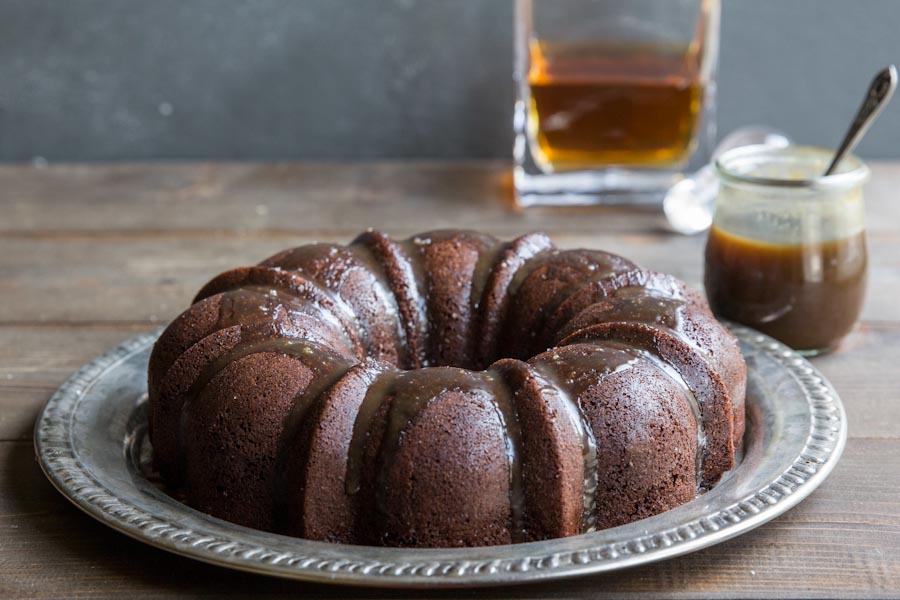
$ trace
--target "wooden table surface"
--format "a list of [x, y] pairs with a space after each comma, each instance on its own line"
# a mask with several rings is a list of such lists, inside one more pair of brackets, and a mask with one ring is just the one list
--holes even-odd
[[[34, 459], [32, 428], [38, 412], [55, 388], [81, 364], [124, 339], [169, 321], [187, 305], [195, 290], [211, 276], [231, 266], [253, 263], [282, 248], [316, 240], [345, 242], [370, 225], [399, 237], [434, 228], [470, 226], [508, 238], [535, 228], [547, 231], [564, 247], [589, 246], [620, 252], [649, 268], [672, 273], [696, 285], [701, 281], [703, 239], [665, 234], [655, 211], [610, 209], [531, 210], [520, 214], [511, 208], [508, 164], [493, 162], [396, 162], [392, 163], [188, 164], [0, 166], [0, 597], [142, 597], [251, 595], [257, 597], [424, 597], [428, 593], [352, 589], [284, 581], [224, 570], [153, 549], [115, 532], [79, 512], [48, 484]], [[809, 597], [900, 596], [900, 235], [900, 164], [877, 163], [867, 193], [871, 265], [868, 297], [861, 326], [836, 353], [814, 361], [840, 392], [849, 415], [850, 433], [844, 456], [830, 478], [808, 499], [778, 519], [736, 539], [684, 557], [614, 574], [522, 587], [436, 593], [443, 597]]]

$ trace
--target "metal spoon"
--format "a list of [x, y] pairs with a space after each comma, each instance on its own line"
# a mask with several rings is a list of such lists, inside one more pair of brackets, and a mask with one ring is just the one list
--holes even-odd
[[[687, 235], [693, 235], [706, 230], [712, 222], [715, 196], [718, 190], [718, 183], [711, 166], [707, 165], [672, 187], [666, 195], [663, 206], [669, 226], [673, 231]], [[831, 164], [825, 174], [832, 174], [846, 154], [853, 150], [891, 97], [897, 85], [898, 77], [896, 66], [891, 65], [877, 75], [870, 86], [867, 96], [859, 110]], [[726, 137], [714, 153], [714, 157], [730, 148], [744, 145], [761, 143], [777, 147], [788, 146], [789, 140], [778, 131], [765, 128], [752, 127], [742, 129]]]
[[842, 159], [855, 148], [866, 133], [876, 118], [887, 104], [897, 87], [898, 75], [897, 69], [894, 65], [890, 65], [876, 75], [869, 87], [867, 94], [828, 168], [823, 175], [827, 176], [834, 173]]
[[[663, 208], [670, 230], [686, 235], [699, 234], [709, 228], [712, 223], [716, 197], [719, 187], [718, 179], [709, 163], [683, 179], [670, 188], [664, 197]], [[772, 128], [763, 126], [745, 126], [725, 136], [713, 152], [713, 158], [731, 149], [748, 145], [762, 144], [774, 147], [787, 147], [791, 141], [781, 132]]]

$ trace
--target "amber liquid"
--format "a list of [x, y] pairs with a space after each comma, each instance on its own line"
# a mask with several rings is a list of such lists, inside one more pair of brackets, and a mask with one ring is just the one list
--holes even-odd
[[706, 249], [705, 287], [711, 307], [717, 315], [748, 325], [781, 341], [796, 350], [815, 351], [830, 350], [850, 332], [860, 315], [865, 292], [867, 263], [866, 243], [863, 233], [837, 240], [814, 244], [780, 245], [764, 243], [734, 236], [714, 227], [710, 232]]
[[528, 76], [531, 97], [530, 112], [530, 136], [537, 146], [539, 157], [555, 169], [587, 168], [608, 165], [651, 166], [676, 165], [690, 158], [702, 104], [703, 88], [700, 81], [699, 58], [684, 47], [640, 44], [586, 44], [534, 42], [531, 47], [531, 64]]

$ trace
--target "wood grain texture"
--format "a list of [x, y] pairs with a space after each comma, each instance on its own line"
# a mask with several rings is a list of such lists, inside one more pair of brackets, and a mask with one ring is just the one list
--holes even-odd
[[[18, 236], [106, 235], [127, 232], [143, 236], [211, 232], [283, 234], [293, 232], [313, 232], [331, 237], [350, 236], [371, 225], [401, 236], [440, 227], [469, 227], [511, 235], [533, 229], [589, 235], [599, 232], [644, 233], [662, 226], [660, 211], [605, 208], [531, 209], [519, 212], [512, 207], [511, 176], [508, 164], [501, 161], [444, 162], [440, 161], [343, 163], [323, 162], [279, 163], [125, 163], [101, 165], [57, 165], [47, 168], [0, 165], [0, 232]], [[891, 200], [900, 176], [900, 163], [873, 163], [873, 178], [868, 188], [869, 231], [875, 236], [899, 236], [894, 224], [898, 212]]]
[[[0, 230], [18, 235], [43, 235], [127, 231], [148, 235], [172, 231], [184, 236], [206, 231], [283, 233], [290, 232], [318, 232], [333, 236], [352, 235], [369, 226], [387, 229], [401, 235], [442, 227], [473, 227], [510, 233], [544, 227], [591, 233], [599, 224], [584, 220], [585, 209], [516, 211], [512, 206], [511, 178], [506, 162], [428, 162], [235, 164], [174, 164], [168, 165], [122, 164], [101, 166], [59, 165], [45, 170], [16, 166], [0, 167], [0, 189], [5, 190], [1, 204], [6, 216]], [[634, 210], [605, 210], [602, 228], [620, 231], [646, 231], [649, 222], [661, 223], [651, 210], [636, 219]]]
[[364, 227], [375, 226], [399, 237], [438, 227], [472, 227], [508, 238], [530, 230], [545, 229], [562, 247], [602, 247], [627, 256], [649, 268], [670, 272], [698, 286], [702, 278], [702, 238], [685, 238], [662, 233], [658, 212], [614, 209], [514, 210], [510, 205], [508, 166], [500, 162], [422, 163], [163, 164], [65, 165], [42, 169], [0, 165], [0, 597], [164, 597], [434, 597], [447, 598], [578, 597], [900, 597], [900, 369], [900, 207], [895, 191], [900, 185], [900, 163], [877, 163], [867, 193], [871, 262], [869, 292], [862, 325], [836, 353], [813, 360], [840, 392], [848, 412], [851, 439], [836, 472], [809, 499], [777, 520], [730, 542], [678, 559], [610, 575], [525, 587], [438, 593], [362, 590], [306, 585], [238, 573], [176, 557], [135, 542], [82, 515], [51, 487], [35, 463], [31, 441], [34, 417], [55, 388], [81, 364], [124, 339], [164, 323], [181, 311], [201, 284], [223, 269], [255, 262], [284, 247], [320, 240], [347, 242]]
[[110, 325], [106, 326], [86, 326], [0, 327], [0, 426], [0, 441], [31, 439], [33, 426], [40, 410], [53, 392], [76, 370], [94, 357], [128, 338], [153, 328], [146, 325]]
[[[242, 265], [253, 264], [286, 247], [317, 241], [349, 242], [360, 230], [353, 234], [334, 236], [290, 234], [282, 235], [155, 237], [134, 237], [127, 235], [96, 237], [18, 238], [0, 238], [0, 304], [0, 323], [81, 321], [94, 322], [167, 322], [184, 309], [201, 285], [223, 270]], [[673, 274], [700, 288], [702, 284], [704, 238], [668, 235], [598, 233], [593, 235], [580, 235], [549, 230], [557, 245], [565, 248], [582, 247], [601, 248], [624, 255], [647, 268]], [[869, 291], [863, 314], [863, 319], [875, 321], [900, 321], [895, 299], [900, 297], [900, 240], [874, 238], [870, 243], [871, 260]]]

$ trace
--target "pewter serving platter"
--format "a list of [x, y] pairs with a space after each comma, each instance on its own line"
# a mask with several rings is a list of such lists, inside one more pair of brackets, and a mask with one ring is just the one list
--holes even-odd
[[151, 450], [147, 439], [146, 370], [151, 347], [159, 332], [134, 337], [81, 368], [51, 397], [36, 424], [35, 445], [42, 468], [54, 486], [78, 507], [100, 521], [143, 542], [177, 554], [231, 568], [301, 580], [392, 587], [443, 587], [512, 584], [612, 571], [684, 554], [730, 539], [780, 515], [809, 495], [829, 474], [841, 454], [847, 434], [846, 416], [836, 391], [813, 366], [786, 347], [750, 329], [732, 325], [748, 364], [747, 430], [741, 462], [712, 489], [692, 501], [671, 511], [620, 527], [568, 538], [514, 545], [461, 549], [405, 549], [329, 544], [273, 534], [241, 527], [195, 511], [167, 495], [147, 472]]

